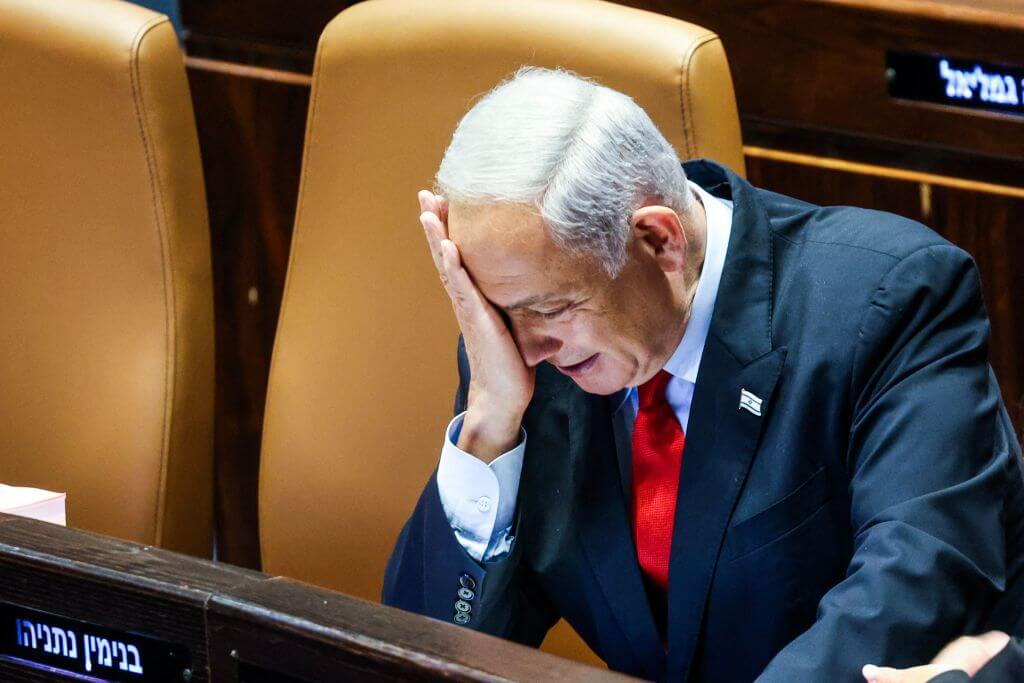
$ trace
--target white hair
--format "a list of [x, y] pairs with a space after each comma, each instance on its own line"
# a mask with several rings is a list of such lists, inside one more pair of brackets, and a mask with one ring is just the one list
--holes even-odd
[[693, 200], [678, 155], [644, 111], [630, 97], [565, 70], [523, 67], [514, 76], [495, 87], [470, 109], [458, 125], [435, 178], [439, 193], [452, 201], [478, 204], [500, 202], [530, 205], [538, 211], [554, 241], [562, 248], [596, 257], [610, 276], [616, 277], [625, 263], [630, 217], [645, 201], [654, 200], [684, 214]]

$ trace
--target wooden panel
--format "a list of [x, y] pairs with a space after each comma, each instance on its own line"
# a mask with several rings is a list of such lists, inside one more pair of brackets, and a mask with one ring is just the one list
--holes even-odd
[[[1015, 10], [1007, 3], [1005, 12], [971, 13], [972, 2], [908, 2], [800, 0], [639, 0], [623, 2], [706, 26], [721, 35], [730, 63], [747, 143], [770, 146], [774, 143], [756, 137], [761, 126], [770, 123], [792, 132], [799, 128], [801, 137], [810, 145], [826, 143], [831, 132], [855, 133], [877, 141], [900, 142], [993, 157], [995, 164], [1024, 157], [1024, 120], [1001, 115], [965, 113], [941, 106], [909, 104], [890, 99], [887, 93], [885, 50], [890, 49], [917, 51], [1024, 66], [1024, 33], [1018, 3]], [[855, 155], [858, 150], [852, 146], [846, 151]]]
[[748, 180], [755, 186], [821, 205], [850, 205], [888, 211], [920, 221], [924, 219], [921, 207], [919, 184], [913, 182], [888, 180], [874, 176], [820, 168], [807, 165], [780, 162], [748, 156], [746, 158]]
[[910, 141], [899, 141], [878, 136], [812, 128], [795, 125], [741, 117], [745, 144], [749, 147], [767, 148], [777, 152], [794, 153], [874, 165], [891, 169], [936, 174], [988, 183], [1021, 185], [1018, 179], [1024, 178], [1024, 158], [997, 158], [944, 147], [926, 146]]
[[[271, 672], [287, 673], [308, 681], [338, 680], [338, 671], [345, 671], [347, 681], [393, 681], [456, 680], [544, 680], [617, 681], [634, 680], [616, 674], [587, 667], [450, 624], [425, 618], [294, 581], [279, 578], [257, 585], [242, 586], [214, 598], [210, 605], [210, 636], [212, 673], [231, 671], [235, 659]], [[299, 617], [316, 628], [296, 629], [295, 618]]]
[[1021, 13], [1020, 0], [818, 0], [822, 2], [864, 9], [873, 9], [935, 19], [951, 19], [959, 22], [989, 25], [998, 23], [1007, 24], [1019, 29], [1024, 28], [1024, 17]]
[[196, 114], [209, 205], [215, 297], [216, 337], [216, 387], [215, 472], [218, 558], [252, 568], [260, 566], [256, 498], [263, 408], [271, 354], [284, 280], [298, 187], [309, 88], [191, 68], [188, 72]]
[[346, 7], [355, 3], [351, 0], [303, 0], [299, 3], [280, 0], [181, 0], [181, 11], [183, 22], [188, 28], [186, 39], [189, 54], [311, 73], [318, 36], [330, 20]]
[[303, 0], [300, 6], [287, 0], [218, 0], [214, 3], [207, 0], [180, 0], [182, 18], [191, 33], [299, 49], [314, 52], [320, 34], [328, 22], [346, 7], [356, 3], [352, 0]]
[[[268, 680], [286, 680], [281, 674], [308, 681], [442, 681], [555, 680], [613, 682], [634, 679], [582, 665], [457, 626], [292, 581], [82, 531], [0, 514], [0, 597], [4, 602], [103, 627], [183, 646], [189, 650], [188, 672], [182, 669], [181, 681], [236, 681], [243, 664], [259, 666]], [[52, 680], [56, 677], [5, 659], [0, 661], [0, 681]]]

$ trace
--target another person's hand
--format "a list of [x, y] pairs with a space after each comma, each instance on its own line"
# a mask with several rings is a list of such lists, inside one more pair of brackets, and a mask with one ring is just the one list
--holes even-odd
[[535, 383], [535, 370], [524, 362], [512, 335], [500, 313], [481, 293], [462, 264], [458, 248], [448, 237], [447, 221], [448, 207], [445, 198], [423, 189], [418, 195], [421, 211], [420, 219], [442, 283], [451, 300], [457, 321], [463, 336], [471, 372], [467, 409], [458, 442], [459, 448], [488, 463], [517, 444], [522, 417], [532, 397]]
[[862, 672], [867, 683], [924, 683], [941, 674], [951, 671], [963, 671], [973, 677], [987, 662], [1005, 647], [1010, 637], [1004, 632], [992, 631], [975, 637], [963, 636], [951, 642], [927, 665], [904, 669], [896, 669], [866, 664]]

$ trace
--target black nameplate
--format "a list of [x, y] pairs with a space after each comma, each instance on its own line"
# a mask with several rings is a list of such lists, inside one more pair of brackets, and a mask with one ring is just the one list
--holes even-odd
[[146, 637], [5, 603], [0, 603], [0, 657], [24, 666], [88, 681], [187, 681], [191, 679], [190, 658], [186, 648]]
[[887, 78], [890, 97], [946, 105], [964, 109], [996, 112], [1024, 117], [1024, 68], [992, 64], [980, 61], [950, 58], [945, 56], [891, 51], [887, 53]]

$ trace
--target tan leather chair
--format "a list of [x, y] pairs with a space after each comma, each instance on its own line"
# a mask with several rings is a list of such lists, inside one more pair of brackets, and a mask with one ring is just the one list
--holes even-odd
[[213, 316], [209, 234], [197, 137], [181, 52], [167, 17], [117, 0], [0, 0], [0, 482], [66, 491], [69, 525], [204, 556], [212, 551]]
[[[372, 0], [343, 11], [323, 32], [317, 54], [296, 223], [269, 384], [260, 479], [260, 526], [264, 569], [377, 600], [389, 551], [438, 459], [456, 388], [455, 347], [458, 331], [419, 227], [416, 191], [430, 186], [455, 125], [476, 98], [524, 64], [567, 67], [635, 97], [685, 159], [704, 155], [743, 171], [740, 131], [730, 75], [720, 40], [706, 29], [658, 15], [598, 1]], [[562, 628], [552, 649], [562, 654], [592, 658], [580, 641], [569, 642]]]

